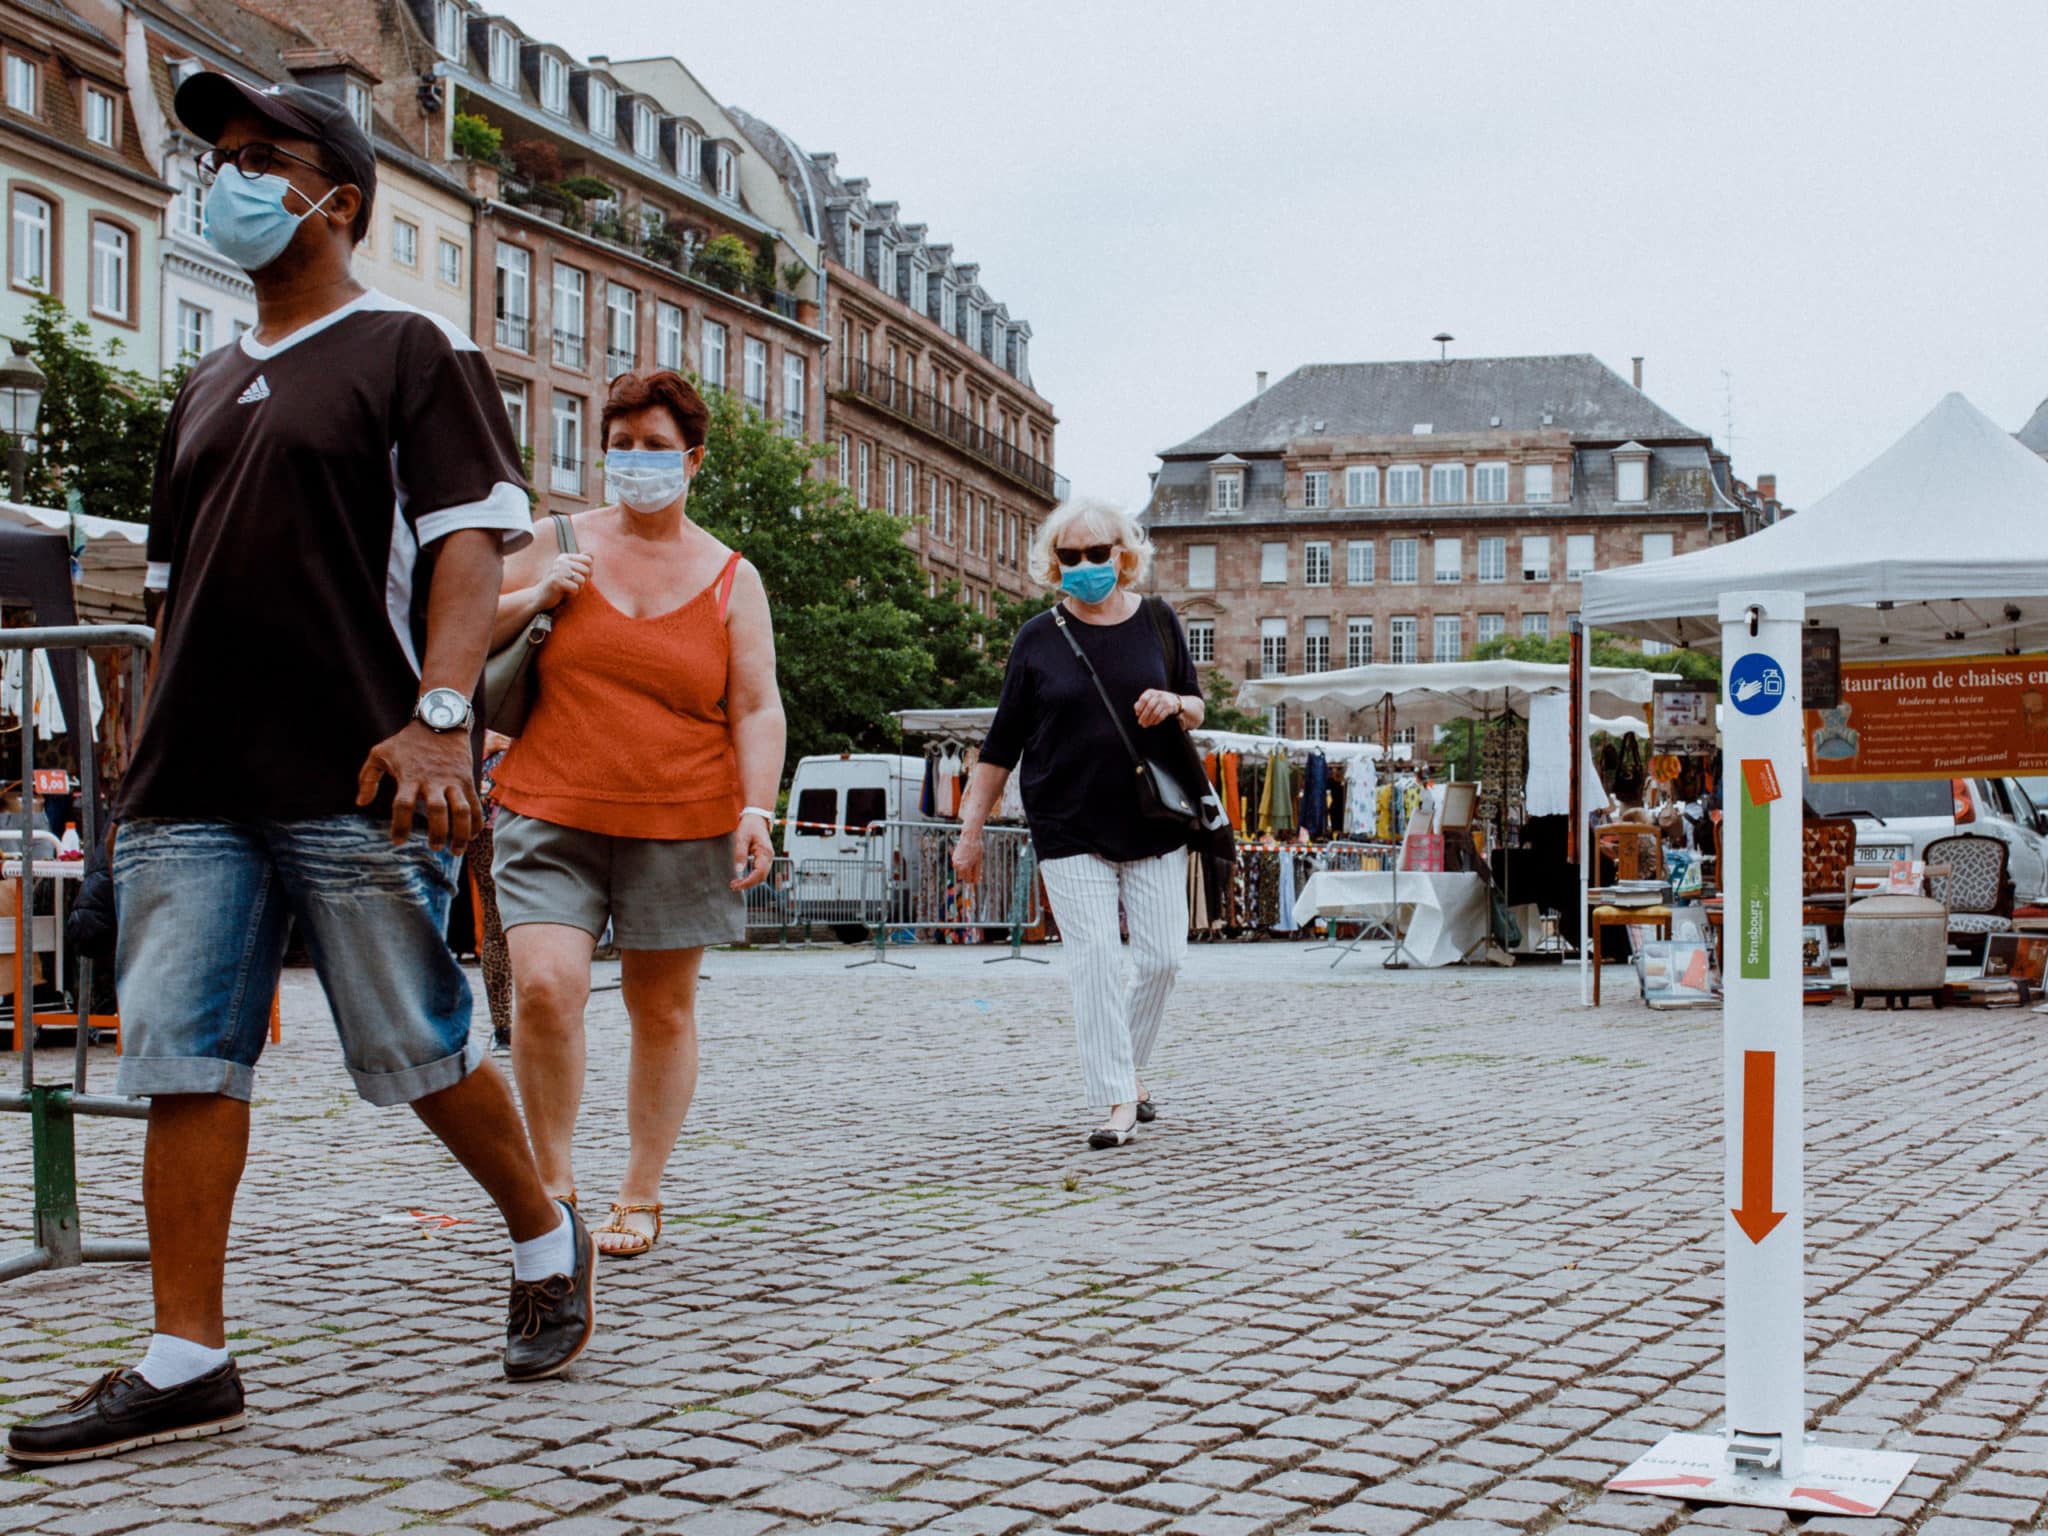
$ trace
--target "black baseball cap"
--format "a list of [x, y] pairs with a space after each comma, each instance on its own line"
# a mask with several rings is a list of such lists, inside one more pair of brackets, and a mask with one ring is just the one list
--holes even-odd
[[259, 89], [220, 72], [200, 72], [189, 77], [178, 87], [173, 104], [179, 121], [209, 144], [216, 143], [229, 117], [244, 112], [326, 148], [347, 174], [343, 179], [361, 188], [366, 208], [374, 198], [376, 179], [375, 155], [369, 139], [340, 98], [299, 84], [273, 84]]

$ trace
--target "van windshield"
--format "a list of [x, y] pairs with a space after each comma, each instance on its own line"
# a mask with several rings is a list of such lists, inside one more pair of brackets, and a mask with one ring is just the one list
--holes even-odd
[[1857, 812], [1874, 814], [1887, 820], [1898, 818], [1948, 817], [1954, 815], [1954, 803], [1949, 779], [1855, 782], [1809, 780], [1806, 789], [1807, 801], [1820, 816], [1836, 816]]

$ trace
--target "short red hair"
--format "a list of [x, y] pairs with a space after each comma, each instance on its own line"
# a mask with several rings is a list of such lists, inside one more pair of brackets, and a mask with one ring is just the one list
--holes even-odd
[[608, 440], [610, 427], [616, 418], [652, 408], [666, 408], [678, 426], [687, 451], [702, 446], [706, 441], [709, 410], [699, 393], [683, 375], [673, 370], [664, 369], [622, 374], [611, 385], [601, 414], [600, 444]]

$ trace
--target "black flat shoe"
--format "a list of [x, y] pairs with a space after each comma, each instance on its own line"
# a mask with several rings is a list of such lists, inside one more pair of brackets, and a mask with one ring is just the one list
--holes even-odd
[[512, 1281], [503, 1368], [506, 1379], [516, 1381], [540, 1380], [561, 1373], [583, 1350], [594, 1332], [594, 1272], [598, 1253], [592, 1237], [574, 1206], [558, 1200], [571, 1222], [574, 1259], [570, 1273], [551, 1275], [539, 1281]]
[[1095, 1129], [1088, 1138], [1088, 1145], [1093, 1149], [1100, 1150], [1123, 1146], [1135, 1139], [1135, 1128], [1121, 1129], [1108, 1125]]
[[28, 1463], [58, 1463], [104, 1457], [160, 1443], [202, 1438], [244, 1428], [244, 1389], [233, 1360], [193, 1380], [168, 1389], [156, 1389], [134, 1369], [111, 1371], [63, 1408], [11, 1428], [5, 1453], [13, 1460]]
[[1153, 1100], [1149, 1096], [1136, 1102], [1136, 1121], [1141, 1124], [1151, 1124], [1158, 1118], [1158, 1110]]

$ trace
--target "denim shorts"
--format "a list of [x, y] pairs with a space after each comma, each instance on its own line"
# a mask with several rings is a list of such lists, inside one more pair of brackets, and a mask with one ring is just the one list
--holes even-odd
[[484, 1041], [471, 1038], [471, 990], [444, 939], [459, 863], [455, 855], [430, 849], [421, 833], [395, 847], [383, 820], [352, 815], [289, 821], [129, 820], [120, 829], [113, 863], [119, 928], [116, 975], [123, 1044], [115, 1090], [126, 1095], [209, 1094], [249, 1100], [276, 993], [291, 920], [302, 930], [334, 1019], [347, 1066], [360, 1097], [379, 1105], [408, 1103], [461, 1082], [484, 1058]]

